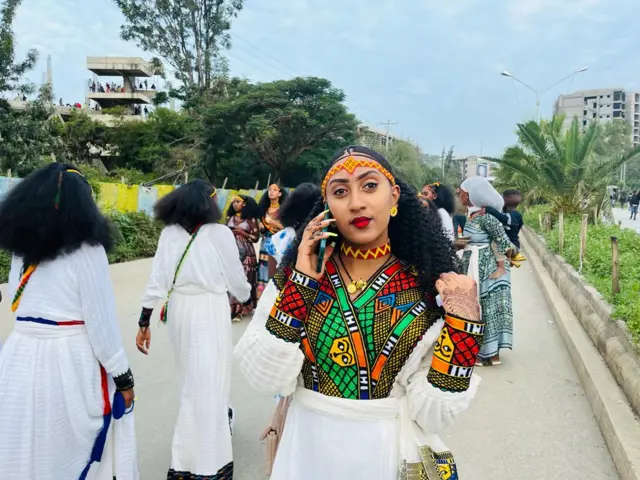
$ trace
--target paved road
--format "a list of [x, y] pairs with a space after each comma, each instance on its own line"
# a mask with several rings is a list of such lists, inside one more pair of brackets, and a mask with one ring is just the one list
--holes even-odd
[[[526, 261], [522, 268], [514, 272], [515, 351], [503, 354], [503, 366], [479, 371], [484, 380], [476, 400], [445, 438], [457, 457], [461, 478], [465, 480], [537, 480], [559, 477], [572, 480], [610, 480], [618, 478], [606, 447], [576, 374], [531, 270]], [[138, 398], [136, 412], [141, 476], [142, 480], [159, 480], [165, 477], [170, 458], [171, 436], [177, 410], [177, 391], [176, 372], [166, 330], [155, 327], [150, 357], [144, 357], [136, 351], [134, 343], [140, 296], [150, 269], [150, 260], [114, 266], [112, 270], [122, 330], [137, 382], [136, 391]], [[263, 450], [257, 439], [273, 410], [274, 399], [253, 395], [235, 367], [232, 398], [238, 417], [234, 439], [234, 451], [237, 480], [261, 480], [267, 478], [261, 474]], [[13, 324], [6, 299], [0, 307], [0, 338], [6, 338]], [[245, 321], [234, 326], [234, 340], [238, 339], [246, 325]]]
[[614, 216], [616, 223], [621, 222], [623, 227], [635, 230], [638, 233], [640, 233], [640, 214], [636, 220], [630, 220], [630, 213], [628, 208], [623, 209], [619, 208], [614, 208], [613, 210]]

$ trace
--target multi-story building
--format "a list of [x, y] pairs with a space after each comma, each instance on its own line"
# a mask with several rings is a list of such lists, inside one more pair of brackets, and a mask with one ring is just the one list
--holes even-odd
[[617, 119], [625, 121], [631, 125], [631, 141], [634, 146], [640, 145], [640, 93], [626, 91], [620, 87], [611, 89], [599, 89], [579, 91], [568, 95], [561, 95], [555, 103], [554, 114], [566, 114], [565, 128], [569, 127], [574, 117], [578, 118], [584, 128], [592, 122], [609, 122]]

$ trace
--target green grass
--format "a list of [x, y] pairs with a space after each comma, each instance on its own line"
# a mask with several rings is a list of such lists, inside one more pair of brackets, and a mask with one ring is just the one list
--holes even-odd
[[[635, 340], [640, 343], [640, 235], [631, 230], [619, 228], [615, 226], [588, 224], [586, 255], [583, 264], [582, 274], [588, 282], [594, 286], [614, 308], [614, 316], [625, 321]], [[579, 260], [581, 219], [577, 217], [566, 217], [564, 224], [564, 241], [563, 258], [577, 270], [579, 269]], [[558, 239], [557, 218], [550, 232], [540, 231], [538, 213], [544, 214], [549, 212], [543, 205], [528, 210], [525, 215], [525, 223], [545, 238], [548, 246], [553, 252], [558, 253]], [[618, 237], [621, 292], [615, 296], [612, 292], [611, 239], [612, 235]]]
[[[109, 255], [109, 263], [120, 263], [154, 256], [162, 226], [145, 214], [140, 212], [130, 213], [121, 213], [116, 212], [107, 214], [117, 229], [115, 248]], [[10, 254], [0, 249], [0, 283], [7, 283], [11, 260]]]

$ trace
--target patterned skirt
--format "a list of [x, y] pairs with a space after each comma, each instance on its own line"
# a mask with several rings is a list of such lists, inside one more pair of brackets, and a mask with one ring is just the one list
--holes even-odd
[[241, 303], [234, 297], [230, 295], [231, 316], [233, 318], [251, 314], [257, 303], [257, 297], [256, 293], [257, 287], [257, 271], [258, 265], [254, 246], [252, 242], [241, 237], [236, 237], [236, 242], [240, 251], [246, 252], [246, 255], [241, 259], [246, 277], [252, 288], [251, 296], [247, 302]]

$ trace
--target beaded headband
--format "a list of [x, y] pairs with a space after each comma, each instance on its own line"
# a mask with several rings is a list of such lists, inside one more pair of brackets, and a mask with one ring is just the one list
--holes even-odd
[[344, 169], [347, 173], [352, 174], [355, 169], [359, 167], [364, 167], [376, 169], [386, 177], [390, 181], [392, 185], [396, 184], [395, 179], [391, 173], [379, 163], [375, 160], [369, 157], [359, 158], [355, 158], [354, 156], [350, 155], [347, 159], [331, 168], [325, 177], [321, 185], [322, 196], [326, 199], [326, 189], [329, 179], [339, 171]]

